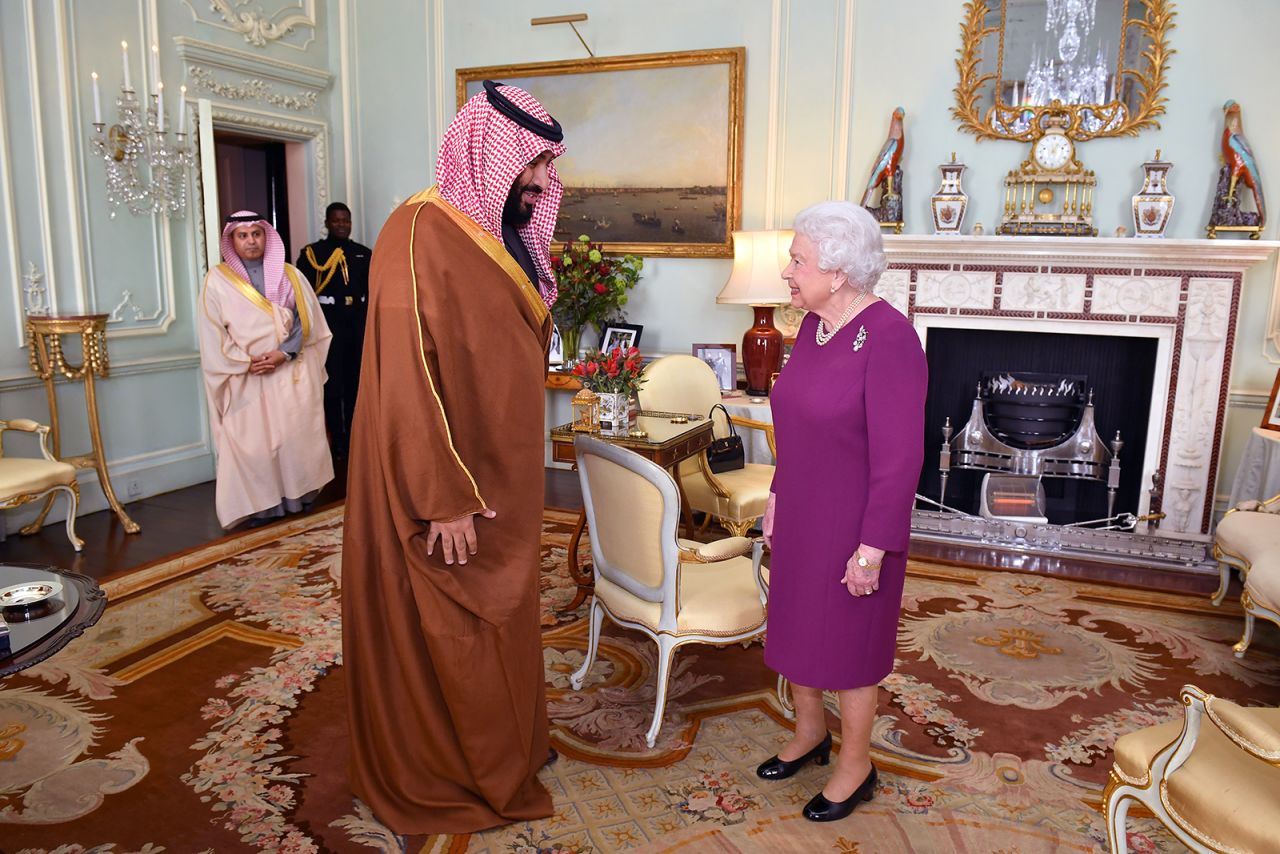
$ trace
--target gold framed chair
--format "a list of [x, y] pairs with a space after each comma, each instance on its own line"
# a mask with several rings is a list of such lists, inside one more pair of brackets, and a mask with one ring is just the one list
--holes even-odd
[[1233, 648], [1236, 657], [1243, 657], [1252, 640], [1256, 619], [1260, 617], [1280, 626], [1280, 496], [1275, 496], [1265, 501], [1245, 501], [1228, 511], [1216, 528], [1213, 555], [1219, 566], [1220, 584], [1212, 599], [1214, 605], [1220, 605], [1227, 593], [1232, 569], [1238, 571], [1243, 587], [1240, 602], [1245, 615], [1245, 624], [1242, 638]]
[[762, 567], [763, 542], [733, 536], [707, 545], [677, 538], [680, 504], [676, 483], [667, 471], [632, 451], [583, 435], [574, 440], [594, 564], [595, 588], [591, 603], [588, 648], [582, 666], [569, 678], [573, 689], [580, 690], [596, 656], [603, 619], [607, 615], [615, 624], [644, 633], [658, 645], [658, 667], [654, 716], [645, 741], [652, 748], [662, 723], [672, 662], [677, 648], [692, 643], [723, 645], [756, 639], [766, 631], [767, 570]]
[[1128, 854], [1126, 823], [1129, 808], [1135, 800], [1148, 808], [1183, 845], [1196, 852], [1274, 852], [1280, 839], [1280, 708], [1245, 708], [1187, 685], [1181, 691], [1185, 719], [1148, 727], [1118, 738], [1114, 751], [1115, 759], [1103, 797], [1111, 854]]
[[[0, 510], [14, 508], [37, 501], [54, 492], [66, 493], [68, 500], [66, 532], [76, 552], [82, 551], [84, 543], [76, 536], [74, 526], [78, 506], [79, 492], [74, 465], [55, 459], [48, 446], [50, 427], [28, 419], [0, 420]], [[14, 457], [5, 455], [3, 444], [4, 433], [10, 430], [38, 434], [42, 458]], [[24, 528], [23, 533], [35, 533]]]
[[[718, 473], [711, 472], [705, 452], [677, 466], [677, 476], [691, 508], [715, 519], [733, 536], [744, 536], [764, 514], [775, 467], [767, 464], [747, 463], [743, 469]], [[707, 417], [715, 405], [721, 403], [720, 385], [714, 371], [700, 359], [686, 355], [669, 355], [653, 361], [644, 369], [645, 382], [637, 393], [641, 410], [692, 414]], [[737, 417], [730, 419], [737, 426], [764, 431], [771, 453], [776, 454], [772, 424]], [[710, 416], [715, 419], [714, 432], [718, 439], [729, 434], [729, 424], [721, 410]]]

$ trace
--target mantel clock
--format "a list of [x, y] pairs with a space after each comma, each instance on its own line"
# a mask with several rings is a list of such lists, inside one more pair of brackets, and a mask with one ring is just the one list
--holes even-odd
[[1077, 158], [1075, 143], [1066, 132], [1069, 122], [1067, 114], [1045, 115], [1040, 132], [1032, 141], [1028, 158], [1006, 176], [1003, 214], [998, 233], [1013, 235], [1096, 236], [1097, 230], [1093, 224], [1093, 194], [1096, 183], [1095, 172], [1086, 169]]

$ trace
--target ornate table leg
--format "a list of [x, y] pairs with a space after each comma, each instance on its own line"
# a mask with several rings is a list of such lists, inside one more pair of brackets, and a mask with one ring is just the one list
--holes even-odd
[[140, 532], [140, 527], [128, 514], [117, 498], [107, 470], [99, 421], [94, 376], [92, 372], [86, 372], [84, 388], [88, 413], [88, 423], [94, 455], [94, 466], [98, 474], [100, 485], [109, 504], [119, 519], [127, 533], [134, 534]]
[[578, 559], [579, 548], [582, 535], [586, 527], [586, 514], [584, 509], [579, 514], [568, 548], [567, 565], [570, 577], [578, 586], [577, 592], [573, 600], [562, 610], [572, 611], [582, 604], [594, 588], [592, 570], [589, 564], [586, 568], [580, 567]]

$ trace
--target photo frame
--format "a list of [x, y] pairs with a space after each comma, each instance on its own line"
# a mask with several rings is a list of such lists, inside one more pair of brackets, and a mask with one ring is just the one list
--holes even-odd
[[693, 356], [707, 363], [716, 374], [722, 392], [736, 390], [737, 382], [736, 344], [699, 344], [695, 343], [691, 346]]
[[1280, 370], [1278, 370], [1272, 387], [1267, 405], [1264, 411], [1262, 422], [1260, 426], [1264, 429], [1275, 431], [1280, 431]]
[[530, 91], [563, 126], [567, 151], [555, 164], [565, 187], [555, 238], [560, 243], [587, 233], [609, 253], [673, 257], [733, 257], [732, 232], [741, 228], [745, 49], [741, 47], [457, 69], [456, 78], [457, 107], [482, 90], [484, 79], [510, 83]]
[[557, 324], [552, 323], [552, 331], [548, 354], [548, 364], [553, 366], [564, 364], [563, 339]]
[[605, 326], [602, 332], [600, 350], [605, 353], [619, 346], [626, 348], [638, 347], [642, 332], [644, 326], [640, 325], [621, 323], [612, 323]]

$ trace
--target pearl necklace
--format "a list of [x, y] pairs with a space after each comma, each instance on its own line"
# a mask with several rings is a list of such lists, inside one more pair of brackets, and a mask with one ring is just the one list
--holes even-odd
[[825, 322], [821, 317], [815, 327], [817, 346], [824, 346], [847, 324], [854, 312], [866, 297], [868, 290], [863, 290], [859, 297], [849, 305], [839, 318], [830, 332], [824, 332]]

